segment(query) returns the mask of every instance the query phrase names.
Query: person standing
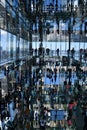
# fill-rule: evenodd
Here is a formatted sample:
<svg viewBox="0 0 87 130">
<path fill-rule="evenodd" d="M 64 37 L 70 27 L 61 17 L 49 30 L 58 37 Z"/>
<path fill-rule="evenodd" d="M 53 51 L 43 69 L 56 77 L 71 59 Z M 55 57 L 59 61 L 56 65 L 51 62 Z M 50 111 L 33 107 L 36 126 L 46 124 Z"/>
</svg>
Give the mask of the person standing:
<svg viewBox="0 0 87 130">
<path fill-rule="evenodd" d="M 84 119 L 84 126 L 83 130 L 87 130 L 87 105 L 86 107 Z"/>
<path fill-rule="evenodd" d="M 40 126 L 41 130 L 46 130 L 46 119 L 43 117 L 40 121 Z"/>
</svg>

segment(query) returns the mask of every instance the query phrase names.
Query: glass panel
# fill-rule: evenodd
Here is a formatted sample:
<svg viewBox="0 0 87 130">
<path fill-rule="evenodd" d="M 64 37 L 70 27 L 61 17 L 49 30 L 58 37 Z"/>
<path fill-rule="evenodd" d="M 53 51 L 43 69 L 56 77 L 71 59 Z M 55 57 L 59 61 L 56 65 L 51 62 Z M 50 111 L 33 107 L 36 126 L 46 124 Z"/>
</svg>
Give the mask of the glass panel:
<svg viewBox="0 0 87 130">
<path fill-rule="evenodd" d="M 24 39 L 20 38 L 20 45 L 19 46 L 20 50 L 19 57 L 22 57 L 23 53 L 23 40 Z"/>
<path fill-rule="evenodd" d="M 26 40 L 24 40 L 24 57 L 26 54 Z"/>
<path fill-rule="evenodd" d="M 9 34 L 10 38 L 10 59 L 13 59 L 13 36 L 10 32 Z"/>
<path fill-rule="evenodd" d="M 28 55 L 29 53 L 29 47 L 30 45 L 28 40 L 28 42 Z"/>
<path fill-rule="evenodd" d="M 25 55 L 29 54 L 28 53 L 28 42 L 29 41 L 25 40 Z"/>
<path fill-rule="evenodd" d="M 8 59 L 10 59 L 10 37 L 8 31 L 7 33 L 7 42 L 6 47 L 8 51 Z"/>
<path fill-rule="evenodd" d="M 7 61 L 11 59 L 14 59 L 12 58 L 16 56 L 16 36 L 11 34 L 12 33 L 9 33 L 3 30 L 1 30 L 1 61 L 3 62 Z"/>
<path fill-rule="evenodd" d="M 5 0 L 0 0 L 1 4 L 5 7 Z"/>
<path fill-rule="evenodd" d="M 16 55 L 16 37 L 17 36 L 13 35 L 13 56 L 15 59 Z"/>
<path fill-rule="evenodd" d="M 24 56 L 24 40 L 23 38 L 22 47 L 23 47 L 22 50 L 22 56 Z"/>
<path fill-rule="evenodd" d="M 8 60 L 8 52 L 9 50 L 7 44 L 8 43 L 7 36 L 7 32 L 3 30 L 1 30 L 1 61 L 3 61 L 4 62 L 7 58 Z"/>
</svg>

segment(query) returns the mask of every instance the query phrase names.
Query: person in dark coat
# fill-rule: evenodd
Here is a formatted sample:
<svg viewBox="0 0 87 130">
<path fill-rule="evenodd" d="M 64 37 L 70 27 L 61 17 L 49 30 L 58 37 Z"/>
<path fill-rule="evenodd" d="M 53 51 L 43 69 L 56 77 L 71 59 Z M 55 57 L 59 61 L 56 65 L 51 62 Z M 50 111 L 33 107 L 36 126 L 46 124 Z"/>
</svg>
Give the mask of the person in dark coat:
<svg viewBox="0 0 87 130">
<path fill-rule="evenodd" d="M 87 116 L 85 116 L 84 119 L 84 129 L 82 130 L 87 130 Z"/>
</svg>

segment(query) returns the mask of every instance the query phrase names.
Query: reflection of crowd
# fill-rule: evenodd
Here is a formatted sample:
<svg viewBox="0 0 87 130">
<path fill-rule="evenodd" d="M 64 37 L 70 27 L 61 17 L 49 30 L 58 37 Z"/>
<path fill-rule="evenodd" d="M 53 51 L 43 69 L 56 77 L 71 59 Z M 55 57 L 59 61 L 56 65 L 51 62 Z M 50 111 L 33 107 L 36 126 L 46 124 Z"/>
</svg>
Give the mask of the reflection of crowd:
<svg viewBox="0 0 87 130">
<path fill-rule="evenodd" d="M 67 103 L 69 104 L 68 107 L 68 119 L 67 117 L 68 125 L 71 126 L 72 126 L 74 121 L 76 120 L 76 116 L 79 116 L 75 113 L 78 111 L 79 107 L 80 107 L 83 112 L 82 113 L 84 116 L 84 130 L 87 129 L 87 124 L 86 126 L 87 118 L 87 113 L 86 115 L 87 109 L 87 97 L 86 99 L 87 94 L 87 90 L 85 90 L 85 88 L 86 82 L 84 86 L 83 82 L 85 81 L 85 77 L 87 76 L 87 71 L 83 72 L 85 71 L 81 71 L 81 75 L 83 75 L 81 79 L 77 78 L 79 79 L 79 81 L 81 80 L 82 82 L 82 84 L 77 83 L 73 85 L 75 86 L 73 87 L 72 88 L 72 84 L 67 84 L 67 82 L 63 84 L 65 85 L 64 89 L 65 87 L 64 91 L 65 89 L 64 93 L 66 94 L 66 97 L 68 97 Z M 47 68 L 46 73 L 48 78 L 52 79 L 53 74 L 55 74 L 55 70 L 54 72 L 51 68 Z M 70 74 L 75 73 L 77 74 L 77 70 L 76 68 L 72 68 L 74 69 L 70 72 L 72 73 Z M 65 73 L 68 72 L 64 70 L 66 69 L 62 69 L 62 71 L 60 72 L 59 70 L 59 73 Z M 52 90 L 52 96 L 54 92 Z"/>
<path fill-rule="evenodd" d="M 4 50 L 0 52 L 1 56 L 1 59 L 2 61 L 6 59 L 10 59 L 9 60 L 13 58 L 14 60 L 15 57 L 19 55 L 19 57 L 27 55 L 28 53 L 27 49 L 25 50 L 19 50 L 19 52 L 14 51 L 12 50 L 8 51 Z M 17 55 L 16 54 L 17 52 Z"/>
<path fill-rule="evenodd" d="M 4 59 L 10 58 L 9 57 L 10 55 L 8 51 L 2 51 L 1 56 L 2 61 Z"/>
<path fill-rule="evenodd" d="M 23 56 L 28 55 L 28 51 L 29 50 L 25 49 L 20 50 L 20 48 L 18 49 L 15 51 L 13 50 L 8 51 L 6 50 L 0 50 L 1 52 L 0 51 L 1 56 L 1 60 L 15 58 L 13 57 L 19 56 L 19 57 Z M 55 51 L 54 49 L 54 51 L 50 49 L 48 48 L 44 49 L 46 48 L 41 48 L 43 49 L 39 48 L 37 49 L 36 47 L 35 49 L 31 48 L 33 49 L 29 52 L 34 56 L 36 55 L 39 56 L 37 55 L 44 53 L 42 54 L 46 56 L 46 55 L 50 56 L 49 55 L 51 56 L 51 53 L 49 53 L 53 51 L 53 53 L 57 54 L 56 55 L 56 56 L 60 56 L 60 51 L 58 47 Z M 81 62 L 82 59 L 86 61 L 87 55 L 87 48 L 85 49 L 80 48 L 78 53 L 78 57 Z M 76 52 L 75 48 L 73 48 L 69 51 L 68 49 L 66 53 L 65 51 L 66 54 L 64 54 L 68 56 L 69 52 L 72 59 L 73 58 L 74 60 L 74 58 L 77 54 L 77 50 Z M 63 53 L 61 50 L 61 55 Z M 18 53 L 17 51 L 17 50 L 20 51 Z"/>
<path fill-rule="evenodd" d="M 51 68 L 47 68 L 46 73 L 46 75 L 51 81 L 53 84 L 53 78 L 55 81 L 56 83 L 57 75 L 57 68 L 53 68 L 55 69 L 53 71 Z"/>
<path fill-rule="evenodd" d="M 22 69 L 21 73 L 18 68 L 10 67 L 8 70 L 4 69 L 5 73 L 9 80 L 10 81 L 13 76 L 16 80 L 16 83 L 14 87 L 15 88 L 14 91 L 9 91 L 8 95 L 3 99 L 1 104 L 2 108 L 1 119 L 3 125 L 5 121 L 7 118 L 11 118 L 9 119 L 14 125 L 16 124 L 18 130 L 22 129 L 22 124 L 28 128 L 26 129 L 30 129 L 30 126 L 32 126 L 32 123 L 34 119 L 36 122 L 36 126 L 39 122 L 40 129 L 45 130 L 47 126 L 50 126 L 50 109 L 49 109 L 43 105 L 45 102 L 45 97 L 42 91 L 42 87 L 43 85 L 41 80 L 43 76 L 43 71 L 40 69 L 39 69 L 35 72 L 31 72 L 32 77 L 30 80 L 29 77 L 30 73 L 28 72 L 27 72 L 27 66 L 24 66 L 26 69 L 24 72 Z M 69 104 L 66 107 L 68 114 L 67 121 L 68 125 L 73 127 L 73 121 L 77 120 L 76 119 L 76 111 L 78 110 L 78 106 L 81 107 L 85 125 L 84 124 L 84 129 L 86 129 L 87 128 L 86 124 L 87 120 L 87 114 L 86 116 L 87 108 L 87 92 L 82 88 L 84 87 L 78 84 L 74 84 L 74 86 L 71 85 L 73 84 L 68 84 L 67 81 L 64 85 L 64 90 L 61 90 L 60 93 L 59 92 L 57 86 L 54 85 L 53 88 L 50 84 L 49 87 L 49 92 L 47 93 L 50 98 L 49 102 L 51 107 L 51 109 L 55 109 L 54 105 L 55 103 L 54 99 L 55 95 L 59 96 L 59 94 L 65 94 L 64 95 L 66 100 L 66 104 Z M 67 68 L 61 68 L 61 70 L 60 70 L 55 67 L 52 68 L 54 69 L 48 68 L 46 68 L 46 72 L 44 70 L 44 76 L 45 74 L 46 73 L 46 77 L 48 77 L 53 83 L 53 78 L 56 82 L 57 74 L 58 73 L 63 74 L 68 73 L 66 69 Z M 13 118 L 10 111 L 8 107 L 12 102 L 13 104 L 11 110 L 15 110 L 16 108 L 16 122 L 15 122 L 12 120 L 11 119 Z M 33 103 L 35 103 L 38 105 L 36 109 L 33 109 Z M 58 103 L 58 104 L 62 104 L 61 100 L 62 98 L 61 96 Z M 71 73 L 74 71 L 75 74 L 77 69 L 73 70 L 72 69 Z M 29 81 L 31 81 L 31 86 L 29 86 Z M 87 75 L 86 71 L 85 74 L 86 75 Z M 65 78 L 68 79 L 68 77 Z M 4 125 L 1 126 L 4 127 Z M 14 129 L 13 127 L 12 130 Z"/>
</svg>

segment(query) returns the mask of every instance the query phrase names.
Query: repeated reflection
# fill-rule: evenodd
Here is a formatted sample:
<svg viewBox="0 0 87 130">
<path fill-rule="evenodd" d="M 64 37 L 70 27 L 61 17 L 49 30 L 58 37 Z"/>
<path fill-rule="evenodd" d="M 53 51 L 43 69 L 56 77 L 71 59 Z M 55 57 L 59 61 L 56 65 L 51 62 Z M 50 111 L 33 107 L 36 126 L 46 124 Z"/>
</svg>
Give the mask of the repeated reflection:
<svg viewBox="0 0 87 130">
<path fill-rule="evenodd" d="M 7 60 L 8 62 L 8 60 L 12 60 L 16 58 L 16 53 L 19 53 L 19 58 L 23 57 L 24 56 L 28 55 L 29 49 L 29 42 L 27 40 L 20 38 L 19 37 L 19 41 L 18 41 L 17 40 L 17 36 L 14 35 L 3 30 L 1 30 L 1 45 L 0 49 L 1 53 L 0 52 L 1 56 L 1 62 L 3 62 Z M 19 43 L 18 49 L 19 47 L 18 51 L 20 52 L 15 51 L 17 50 L 17 42 L 20 42 Z"/>
<path fill-rule="evenodd" d="M 0 52 L 1 56 L 1 62 L 3 62 L 7 60 L 7 61 L 10 60 L 15 59 L 17 55 L 15 54 L 18 53 L 19 58 L 21 58 L 29 54 L 29 44 L 30 42 L 22 38 L 18 38 L 20 39 L 16 38 L 18 37 L 10 33 L 3 30 L 1 30 L 1 45 L 0 49 L 1 53 Z M 43 46 L 45 50 L 45 52 L 48 47 L 51 51 L 51 52 L 53 51 L 55 56 L 56 55 L 57 55 L 56 49 L 59 49 L 60 50 L 59 53 L 61 56 L 65 55 L 66 57 L 68 48 L 68 42 L 45 42 L 44 40 L 43 45 Z M 87 43 L 85 42 L 71 42 L 71 48 L 70 48 L 72 51 L 73 47 L 77 53 L 77 57 L 79 57 L 79 50 L 82 49 L 87 49 Z M 39 46 L 39 42 L 32 42 L 32 47 L 34 50 L 38 50 Z M 19 42 L 19 46 L 17 46 L 17 42 Z M 19 48 L 18 51 L 20 52 L 17 52 L 17 47 Z M 19 41 L 17 41 L 18 39 Z"/>
</svg>

